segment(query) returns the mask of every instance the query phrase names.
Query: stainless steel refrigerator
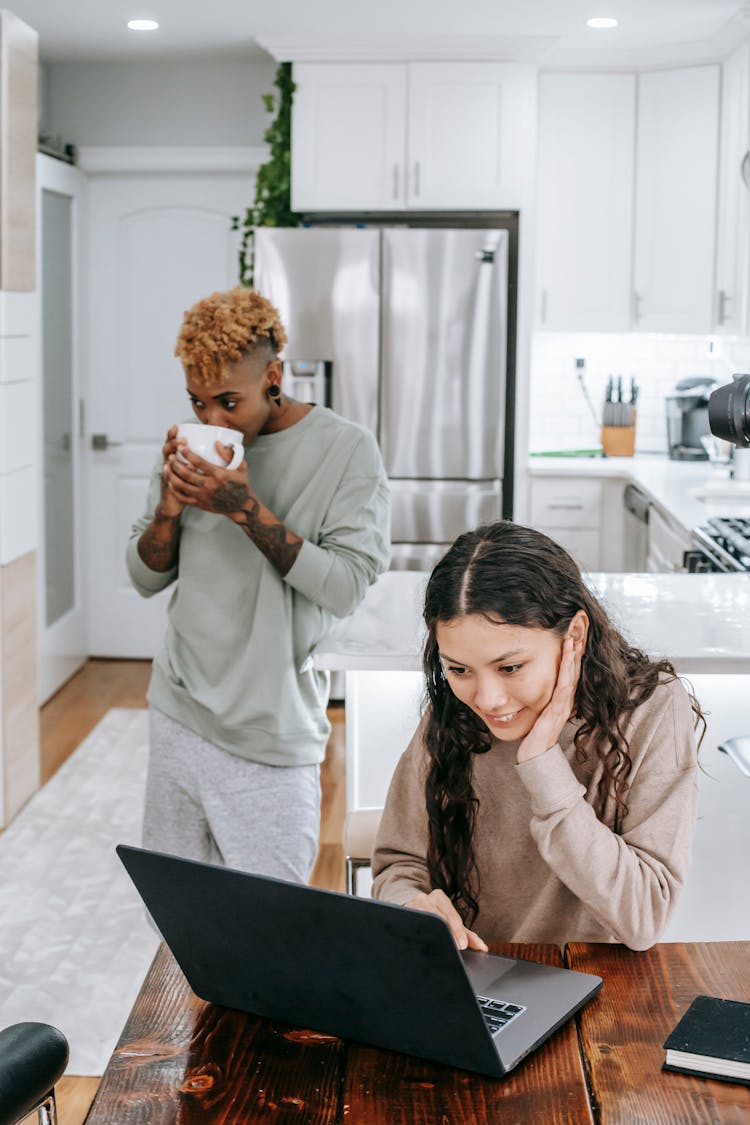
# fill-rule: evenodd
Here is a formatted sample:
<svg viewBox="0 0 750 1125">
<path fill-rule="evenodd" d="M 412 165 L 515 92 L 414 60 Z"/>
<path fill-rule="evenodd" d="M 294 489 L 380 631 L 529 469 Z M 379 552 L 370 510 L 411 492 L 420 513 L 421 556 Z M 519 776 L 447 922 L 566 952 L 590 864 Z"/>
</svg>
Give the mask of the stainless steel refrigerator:
<svg viewBox="0 0 750 1125">
<path fill-rule="evenodd" d="M 330 404 L 335 411 L 370 428 L 378 438 L 392 491 L 393 568 L 429 570 L 459 533 L 478 524 L 512 514 L 513 364 L 509 344 L 509 230 L 496 227 L 316 226 L 298 228 L 261 228 L 256 232 L 255 287 L 277 305 L 290 336 L 285 352 L 285 383 L 292 396 Z"/>
</svg>

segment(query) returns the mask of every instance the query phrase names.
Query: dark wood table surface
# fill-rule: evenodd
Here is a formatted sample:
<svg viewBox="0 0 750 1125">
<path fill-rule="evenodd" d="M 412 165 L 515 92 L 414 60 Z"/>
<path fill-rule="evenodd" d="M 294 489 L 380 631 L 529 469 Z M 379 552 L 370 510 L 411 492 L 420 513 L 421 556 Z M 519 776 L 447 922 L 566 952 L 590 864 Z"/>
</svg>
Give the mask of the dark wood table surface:
<svg viewBox="0 0 750 1125">
<path fill-rule="evenodd" d="M 698 993 L 750 1002 L 750 941 L 656 945 L 646 952 L 633 952 L 620 945 L 571 944 L 566 948 L 566 964 L 571 968 L 602 975 L 605 983 L 599 994 L 579 1015 L 582 1048 L 587 1061 L 592 1098 L 601 1125 L 661 1125 L 666 1122 L 687 1125 L 750 1125 L 750 1087 L 662 1071 L 664 1040 Z"/>
<path fill-rule="evenodd" d="M 567 965 L 604 976 L 605 987 L 587 1007 L 504 1079 L 492 1079 L 207 1004 L 194 996 L 168 950 L 161 945 L 105 1072 L 85 1125 L 129 1125 L 139 1123 L 226 1125 L 257 1121 L 390 1125 L 480 1125 L 497 1122 L 520 1125 L 657 1125 L 664 1123 L 750 1125 L 750 1088 L 661 1072 L 664 1039 L 694 996 L 701 992 L 750 1001 L 750 942 L 658 946 L 645 953 L 633 953 L 619 946 L 572 944 L 565 953 Z M 557 947 L 501 945 L 492 951 L 557 964 L 563 963 Z"/>
</svg>

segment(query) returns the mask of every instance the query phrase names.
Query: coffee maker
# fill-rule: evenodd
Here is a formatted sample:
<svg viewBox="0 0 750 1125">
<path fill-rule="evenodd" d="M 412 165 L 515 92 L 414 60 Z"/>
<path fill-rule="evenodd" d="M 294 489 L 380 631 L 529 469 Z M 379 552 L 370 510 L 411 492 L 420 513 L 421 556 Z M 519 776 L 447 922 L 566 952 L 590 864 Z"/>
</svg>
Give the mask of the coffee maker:
<svg viewBox="0 0 750 1125">
<path fill-rule="evenodd" d="M 709 376 L 692 376 L 679 380 L 674 389 L 666 398 L 666 410 L 667 434 L 669 457 L 676 460 L 706 460 L 708 455 L 701 441 L 701 437 L 710 435 L 708 408 L 710 395 L 717 385 L 717 380 Z"/>
</svg>

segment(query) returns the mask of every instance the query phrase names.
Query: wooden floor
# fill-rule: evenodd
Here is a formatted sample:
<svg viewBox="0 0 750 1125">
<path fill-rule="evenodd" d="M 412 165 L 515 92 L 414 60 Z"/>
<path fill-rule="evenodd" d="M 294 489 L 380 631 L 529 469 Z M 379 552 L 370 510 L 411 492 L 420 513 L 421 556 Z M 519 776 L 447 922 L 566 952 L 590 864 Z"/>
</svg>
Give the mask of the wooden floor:
<svg viewBox="0 0 750 1125">
<path fill-rule="evenodd" d="M 150 661 L 90 660 L 41 710 L 41 774 L 43 782 L 49 779 L 111 707 L 146 707 L 145 695 L 150 673 Z M 336 890 L 344 890 L 344 858 L 341 844 L 345 803 L 345 741 L 344 710 L 342 705 L 332 705 L 328 711 L 332 731 L 321 773 L 322 795 L 320 849 L 311 880 L 314 885 Z M 99 1076 L 89 1077 L 63 1077 L 56 1089 L 59 1125 L 79 1125 L 83 1122 L 98 1085 Z"/>
</svg>

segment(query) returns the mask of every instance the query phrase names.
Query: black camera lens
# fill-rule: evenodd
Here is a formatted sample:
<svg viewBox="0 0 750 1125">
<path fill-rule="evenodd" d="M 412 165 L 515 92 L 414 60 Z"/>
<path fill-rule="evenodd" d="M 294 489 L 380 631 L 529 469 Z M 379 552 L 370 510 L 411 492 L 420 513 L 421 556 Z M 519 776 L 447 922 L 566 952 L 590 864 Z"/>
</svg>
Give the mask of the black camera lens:
<svg viewBox="0 0 750 1125">
<path fill-rule="evenodd" d="M 750 374 L 734 375 L 731 383 L 718 388 L 711 393 L 708 406 L 708 416 L 710 429 L 715 436 L 730 442 L 738 448 L 747 448 L 750 444 Z"/>
</svg>

